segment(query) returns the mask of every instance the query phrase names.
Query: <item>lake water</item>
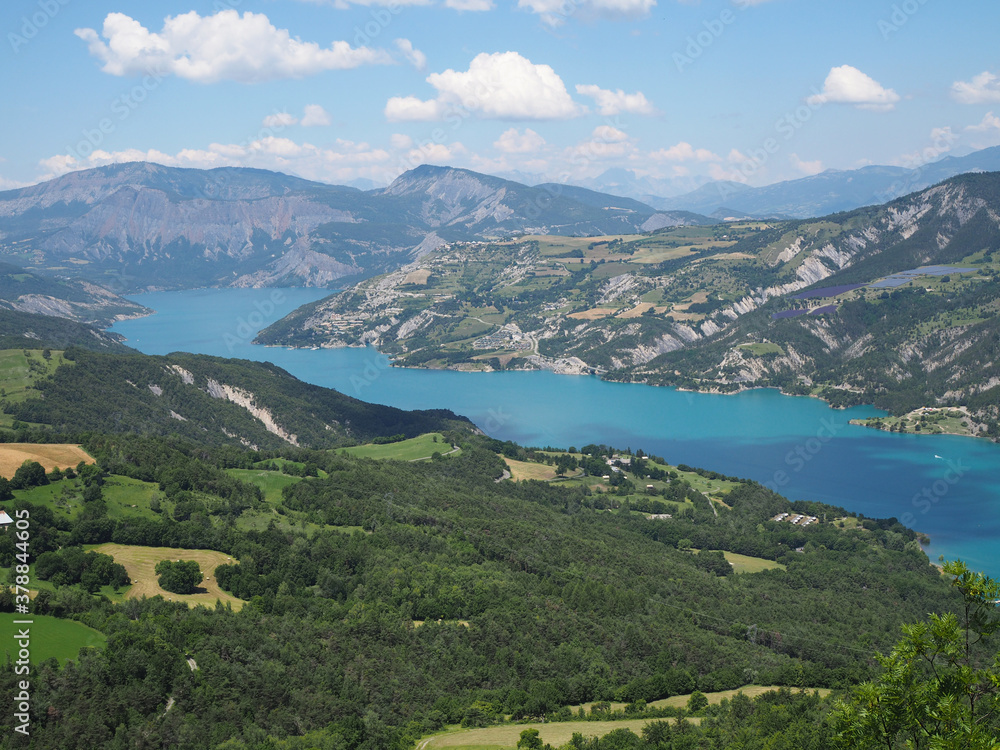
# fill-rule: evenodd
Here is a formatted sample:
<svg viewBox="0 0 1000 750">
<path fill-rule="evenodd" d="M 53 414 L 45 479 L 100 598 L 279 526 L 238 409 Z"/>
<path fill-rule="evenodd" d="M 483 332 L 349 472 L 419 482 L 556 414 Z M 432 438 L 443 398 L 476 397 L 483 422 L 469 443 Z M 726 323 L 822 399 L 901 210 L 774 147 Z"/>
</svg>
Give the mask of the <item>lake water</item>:
<svg viewBox="0 0 1000 750">
<path fill-rule="evenodd" d="M 596 377 L 557 375 L 545 372 L 465 373 L 390 368 L 386 358 L 371 349 L 301 350 L 250 345 L 255 332 L 301 305 L 329 293 L 310 289 L 211 289 L 139 295 L 131 298 L 157 311 L 156 315 L 117 324 L 113 330 L 126 336 L 130 345 L 150 355 L 182 351 L 273 362 L 300 378 L 365 400 L 409 409 L 448 408 L 471 419 L 491 436 L 533 446 L 579 447 L 590 442 L 643 450 L 666 459 L 760 481 L 790 498 L 823 501 L 874 517 L 898 517 L 909 526 L 930 535 L 929 557 L 961 558 L 977 569 L 1000 577 L 1000 445 L 972 438 L 889 434 L 849 424 L 849 419 L 882 414 L 871 407 L 835 411 L 817 399 L 784 396 L 773 390 L 757 390 L 729 396 L 688 393 L 665 388 L 603 382 Z"/>
</svg>

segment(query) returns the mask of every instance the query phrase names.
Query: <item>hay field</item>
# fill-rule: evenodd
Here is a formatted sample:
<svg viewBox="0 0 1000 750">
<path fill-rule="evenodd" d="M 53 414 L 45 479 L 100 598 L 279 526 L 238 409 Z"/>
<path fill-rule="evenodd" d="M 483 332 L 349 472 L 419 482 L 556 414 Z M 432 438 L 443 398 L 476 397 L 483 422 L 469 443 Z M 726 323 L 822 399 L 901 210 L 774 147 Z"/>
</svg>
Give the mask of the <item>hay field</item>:
<svg viewBox="0 0 1000 750">
<path fill-rule="evenodd" d="M 47 472 L 57 467 L 61 468 L 74 467 L 82 461 L 86 463 L 94 463 L 94 459 L 90 456 L 78 445 L 58 444 L 0 443 L 0 476 L 10 479 L 25 460 L 34 460 L 42 465 Z"/>
<path fill-rule="evenodd" d="M 223 591 L 218 585 L 214 577 L 216 567 L 223 564 L 236 562 L 234 558 L 215 550 L 194 550 L 159 547 L 147 547 L 106 543 L 88 549 L 111 556 L 126 568 L 132 583 L 126 598 L 138 598 L 144 595 L 149 597 L 160 595 L 171 601 L 179 601 L 213 607 L 217 599 L 231 604 L 234 610 L 240 609 L 245 602 Z M 194 560 L 198 563 L 204 577 L 201 587 L 205 592 L 189 595 L 180 595 L 165 591 L 158 584 L 154 566 L 161 560 Z"/>
</svg>

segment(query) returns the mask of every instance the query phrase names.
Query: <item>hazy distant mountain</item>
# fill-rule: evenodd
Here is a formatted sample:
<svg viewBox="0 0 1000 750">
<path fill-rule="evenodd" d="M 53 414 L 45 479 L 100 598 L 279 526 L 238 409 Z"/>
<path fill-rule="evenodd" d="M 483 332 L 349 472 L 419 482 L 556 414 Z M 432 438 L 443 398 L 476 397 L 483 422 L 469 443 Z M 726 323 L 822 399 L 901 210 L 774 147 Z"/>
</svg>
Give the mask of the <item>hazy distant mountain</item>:
<svg viewBox="0 0 1000 750">
<path fill-rule="evenodd" d="M 668 208 L 661 199 L 689 193 L 711 181 L 706 176 L 695 176 L 660 179 L 647 176 L 639 177 L 633 171 L 620 168 L 605 170 L 600 176 L 579 181 L 579 185 L 598 191 L 635 198 L 648 203 L 656 208 Z"/>
<path fill-rule="evenodd" d="M 124 298 L 101 286 L 82 280 L 63 280 L 28 272 L 17 266 L 0 262 L 0 309 L 52 316 L 100 326 L 109 326 L 119 320 L 135 317 L 151 313 L 149 309 Z"/>
<path fill-rule="evenodd" d="M 645 199 L 654 207 L 663 209 L 686 210 L 716 217 L 721 207 L 755 216 L 787 216 L 797 218 L 810 218 L 885 202 L 931 186 L 958 174 L 1000 170 L 1000 147 L 992 147 L 961 157 L 948 157 L 916 169 L 887 166 L 870 166 L 854 170 L 829 170 L 817 175 L 760 187 L 751 187 L 732 182 L 711 182 L 685 195 L 663 199 Z"/>
<path fill-rule="evenodd" d="M 465 170 L 424 165 L 402 175 L 387 188 L 367 191 L 318 183 L 264 170 L 229 168 L 210 170 L 179 169 L 144 163 L 129 163 L 73 173 L 39 185 L 0 193 L 0 258 L 28 268 L 93 279 L 114 275 L 119 289 L 176 288 L 209 286 L 324 285 L 342 277 L 374 273 L 394 268 L 429 249 L 453 240 L 473 240 L 531 232 L 585 235 L 633 232 L 681 223 L 712 223 L 704 217 L 674 216 L 644 205 L 594 193 L 537 188 Z"/>
</svg>

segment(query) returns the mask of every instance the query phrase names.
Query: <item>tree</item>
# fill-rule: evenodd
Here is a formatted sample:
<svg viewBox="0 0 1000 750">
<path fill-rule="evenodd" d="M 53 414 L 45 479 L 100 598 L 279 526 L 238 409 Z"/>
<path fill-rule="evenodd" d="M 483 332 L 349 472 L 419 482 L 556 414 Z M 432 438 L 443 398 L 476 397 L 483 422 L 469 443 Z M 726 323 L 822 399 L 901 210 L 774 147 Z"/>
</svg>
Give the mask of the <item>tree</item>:
<svg viewBox="0 0 1000 750">
<path fill-rule="evenodd" d="M 29 459 L 25 461 L 16 471 L 9 484 L 10 488 L 15 489 L 28 489 L 34 487 L 48 484 L 49 481 L 44 469 L 38 462 Z"/>
<path fill-rule="evenodd" d="M 990 750 L 1000 744 L 1000 654 L 993 655 L 991 663 L 982 655 L 985 642 L 1000 626 L 996 603 L 1000 596 L 1000 584 L 984 575 L 970 571 L 960 560 L 943 565 L 964 598 L 962 621 L 954 614 L 930 615 L 929 621 L 903 626 L 904 636 L 887 656 L 877 655 L 884 671 L 880 677 L 857 688 L 846 702 L 840 703 L 833 719 L 839 747 L 865 749 L 902 747 L 933 750 Z"/>
<path fill-rule="evenodd" d="M 201 582 L 203 577 L 197 561 L 180 561 L 172 562 L 168 560 L 162 560 L 156 564 L 155 569 L 159 584 L 164 590 L 179 594 L 192 594 Z"/>
<path fill-rule="evenodd" d="M 539 735 L 539 730 L 532 728 L 522 730 L 517 746 L 518 750 L 524 749 L 529 750 L 541 750 L 543 747 L 543 743 Z"/>
<path fill-rule="evenodd" d="M 689 698 L 687 708 L 692 713 L 696 713 L 707 707 L 710 704 L 707 698 L 701 691 L 694 691 Z"/>
</svg>

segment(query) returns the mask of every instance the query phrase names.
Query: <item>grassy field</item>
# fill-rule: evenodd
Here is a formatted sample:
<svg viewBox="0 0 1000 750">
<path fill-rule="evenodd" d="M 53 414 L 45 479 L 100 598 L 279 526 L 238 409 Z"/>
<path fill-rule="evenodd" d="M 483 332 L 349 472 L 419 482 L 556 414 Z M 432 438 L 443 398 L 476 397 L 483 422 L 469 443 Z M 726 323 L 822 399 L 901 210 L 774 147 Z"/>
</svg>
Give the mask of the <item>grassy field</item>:
<svg viewBox="0 0 1000 750">
<path fill-rule="evenodd" d="M 102 487 L 103 498 L 110 518 L 119 518 L 127 516 L 138 516 L 151 519 L 159 517 L 151 509 L 150 505 L 153 498 L 159 496 L 158 484 L 111 474 Z M 75 518 L 83 508 L 82 483 L 77 479 L 63 479 L 46 485 L 15 491 L 15 497 L 51 509 L 54 513 L 70 518 Z"/>
<path fill-rule="evenodd" d="M 641 733 L 643 727 L 655 719 L 634 719 L 603 722 L 590 722 L 586 721 L 522 724 L 515 724 L 475 729 L 465 729 L 434 736 L 421 741 L 417 746 L 417 750 L 431 750 L 435 748 L 451 748 L 455 750 L 512 750 L 516 747 L 522 731 L 531 728 L 538 729 L 542 741 L 555 747 L 568 743 L 574 733 L 580 733 L 586 737 L 603 736 L 616 729 L 627 728 L 637 734 Z M 694 718 L 688 720 L 697 723 L 700 719 Z"/>
<path fill-rule="evenodd" d="M 782 686 L 769 686 L 749 685 L 737 689 L 707 693 L 704 693 L 710 705 L 716 705 L 724 699 L 730 700 L 739 692 L 751 698 L 755 698 L 765 693 L 780 690 Z M 651 708 L 682 708 L 687 706 L 691 695 L 680 695 L 651 702 L 647 705 Z M 582 707 L 586 713 L 590 713 L 594 704 L 589 703 L 569 707 L 574 714 Z M 609 711 L 624 710 L 626 703 L 611 702 Z M 824 697 L 830 694 L 831 690 L 824 688 L 807 688 L 808 692 L 818 691 Z"/>
<path fill-rule="evenodd" d="M 544 463 L 526 462 L 516 460 L 501 456 L 502 460 L 506 463 L 511 473 L 511 478 L 516 481 L 529 480 L 551 481 L 557 479 L 572 479 L 583 475 L 581 470 L 574 470 L 564 477 L 558 477 L 555 467 Z"/>
<path fill-rule="evenodd" d="M 63 358 L 63 351 L 51 351 L 49 359 L 43 356 L 43 350 L 0 350 L 0 396 L 12 402 L 22 401 L 30 395 L 31 388 L 37 380 L 50 374 L 58 367 L 69 362 Z M 0 414 L 0 426 L 10 426 L 13 421 L 12 415 Z"/>
<path fill-rule="evenodd" d="M 762 356 L 772 354 L 784 356 L 785 352 L 780 345 L 773 343 L 753 343 L 751 344 L 742 344 L 737 348 L 749 352 L 755 356 Z"/>
<path fill-rule="evenodd" d="M 47 472 L 57 467 L 61 468 L 74 467 L 82 461 L 86 463 L 94 463 L 94 459 L 90 456 L 78 445 L 62 444 L 41 444 L 8 443 L 0 445 L 0 475 L 10 479 L 25 460 L 34 460 L 42 465 Z"/>
<path fill-rule="evenodd" d="M 451 452 L 452 448 L 440 433 L 427 433 L 416 437 L 391 444 L 370 444 L 340 449 L 352 456 L 379 459 L 390 459 L 406 461 L 429 459 L 435 451 L 443 455 Z"/>
<path fill-rule="evenodd" d="M 127 516 L 138 516 L 150 519 L 160 518 L 159 514 L 151 510 L 150 504 L 154 497 L 159 497 L 159 487 L 157 483 L 146 482 L 128 477 L 113 475 L 107 478 L 102 488 L 103 495 L 110 518 L 119 518 Z"/>
<path fill-rule="evenodd" d="M 224 604 L 230 603 L 235 611 L 239 609 L 246 603 L 221 590 L 214 578 L 215 569 L 218 565 L 235 562 L 232 558 L 223 553 L 211 550 L 195 550 L 155 547 L 146 547 L 106 543 L 98 546 L 88 545 L 86 549 L 109 555 L 125 567 L 133 583 L 124 598 L 138 598 L 144 595 L 149 597 L 160 595 L 171 601 L 179 601 L 213 607 L 217 599 Z M 198 562 L 204 577 L 201 587 L 205 591 L 189 595 L 180 595 L 165 591 L 158 584 L 154 568 L 159 560 L 193 560 Z"/>
<path fill-rule="evenodd" d="M 292 476 L 278 471 L 259 469 L 230 469 L 226 472 L 235 478 L 254 484 L 263 491 L 265 501 L 271 504 L 280 504 L 282 500 L 282 492 L 283 488 L 301 481 L 301 477 Z"/>
<path fill-rule="evenodd" d="M 12 636 L 23 628 L 30 628 L 30 661 L 36 665 L 50 658 L 55 658 L 63 663 L 78 656 L 80 649 L 87 647 L 103 648 L 108 640 L 104 634 L 78 622 L 44 615 L 18 615 L 5 613 L 0 615 L 0 639 L 3 645 L 0 655 L 1 659 L 4 652 L 13 660 L 17 660 L 16 645 Z M 30 626 L 13 624 L 14 619 L 34 621 Z"/>
<path fill-rule="evenodd" d="M 732 564 L 733 568 L 736 573 L 754 573 L 774 569 L 786 570 L 786 566 L 771 560 L 743 555 L 726 551 L 722 552 L 726 560 Z M 700 552 L 700 550 L 691 550 L 695 552 Z"/>
</svg>

